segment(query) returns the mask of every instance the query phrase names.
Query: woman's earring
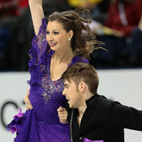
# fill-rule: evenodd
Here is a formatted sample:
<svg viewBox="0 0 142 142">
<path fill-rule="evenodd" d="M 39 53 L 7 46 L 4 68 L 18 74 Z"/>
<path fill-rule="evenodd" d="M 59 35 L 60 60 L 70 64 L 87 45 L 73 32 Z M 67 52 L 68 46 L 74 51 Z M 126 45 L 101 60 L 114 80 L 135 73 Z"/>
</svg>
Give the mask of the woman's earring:
<svg viewBox="0 0 142 142">
<path fill-rule="evenodd" d="M 67 39 L 70 41 L 71 39 L 72 38 Z"/>
</svg>

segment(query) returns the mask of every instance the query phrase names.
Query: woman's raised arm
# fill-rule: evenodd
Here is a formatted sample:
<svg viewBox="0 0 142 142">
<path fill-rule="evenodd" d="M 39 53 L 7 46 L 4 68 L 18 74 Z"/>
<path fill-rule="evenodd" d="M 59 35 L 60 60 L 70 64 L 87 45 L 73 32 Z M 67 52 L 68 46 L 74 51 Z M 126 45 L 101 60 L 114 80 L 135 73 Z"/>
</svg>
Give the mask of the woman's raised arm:
<svg viewBox="0 0 142 142">
<path fill-rule="evenodd" d="M 42 0 L 29 0 L 29 5 L 31 13 L 33 23 L 34 29 L 36 36 L 38 34 L 39 28 L 40 27 L 42 22 L 42 18 L 44 17 L 44 14 L 42 6 Z"/>
</svg>

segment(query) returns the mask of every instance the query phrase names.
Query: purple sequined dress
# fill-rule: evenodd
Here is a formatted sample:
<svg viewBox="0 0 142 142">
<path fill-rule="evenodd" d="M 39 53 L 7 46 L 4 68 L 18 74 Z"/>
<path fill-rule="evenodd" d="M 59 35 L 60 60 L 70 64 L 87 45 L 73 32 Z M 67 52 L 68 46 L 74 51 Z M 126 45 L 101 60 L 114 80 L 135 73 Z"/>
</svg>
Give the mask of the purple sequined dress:
<svg viewBox="0 0 142 142">
<path fill-rule="evenodd" d="M 46 29 L 47 25 L 44 17 L 42 23 L 42 24 L 39 30 L 39 34 L 33 38 L 32 43 L 32 47 L 29 52 L 29 54 L 31 58 L 29 62 L 29 71 L 31 75 L 31 79 L 27 82 L 30 84 L 30 96 L 29 94 L 30 101 L 33 107 L 33 109 L 25 112 L 25 114 L 21 113 L 21 112 L 16 115 L 15 116 L 12 122 L 7 126 L 7 130 L 12 132 L 13 134 L 16 130 L 17 137 L 13 140 L 16 142 L 70 142 L 69 125 L 70 124 L 61 124 L 58 117 L 57 110 L 60 106 L 65 107 L 66 98 L 62 95 L 63 87 L 63 83 L 61 79 L 55 80 L 57 81 L 52 81 L 50 77 L 50 64 L 51 56 L 55 53 L 50 48 L 47 42 L 46 37 Z M 83 59 L 79 56 L 75 56 L 72 60 L 71 65 L 77 62 L 88 62 L 88 60 L 87 59 Z"/>
</svg>

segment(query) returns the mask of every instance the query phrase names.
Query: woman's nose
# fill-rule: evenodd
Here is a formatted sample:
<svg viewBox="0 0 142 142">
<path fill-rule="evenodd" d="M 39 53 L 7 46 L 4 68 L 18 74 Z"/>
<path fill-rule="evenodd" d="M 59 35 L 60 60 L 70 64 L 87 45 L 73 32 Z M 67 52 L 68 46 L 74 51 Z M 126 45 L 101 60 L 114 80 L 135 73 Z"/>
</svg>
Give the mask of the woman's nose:
<svg viewBox="0 0 142 142">
<path fill-rule="evenodd" d="M 53 38 L 52 34 L 48 34 L 46 38 L 47 38 L 47 41 L 52 41 L 53 39 Z"/>
<path fill-rule="evenodd" d="M 49 36 L 49 40 L 52 41 L 53 39 L 53 35 L 51 33 Z"/>
</svg>

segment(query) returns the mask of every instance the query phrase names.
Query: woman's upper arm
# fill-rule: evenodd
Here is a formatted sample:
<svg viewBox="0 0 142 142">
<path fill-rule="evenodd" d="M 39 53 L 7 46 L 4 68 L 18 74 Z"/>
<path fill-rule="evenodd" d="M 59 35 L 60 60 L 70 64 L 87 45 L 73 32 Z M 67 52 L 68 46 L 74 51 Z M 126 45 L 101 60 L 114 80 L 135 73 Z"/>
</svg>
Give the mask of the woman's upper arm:
<svg viewBox="0 0 142 142">
<path fill-rule="evenodd" d="M 37 35 L 39 31 L 39 27 L 41 26 L 42 20 L 44 16 L 44 14 L 42 6 L 42 0 L 29 0 L 29 5 L 31 13 L 33 23 L 35 34 Z"/>
</svg>

